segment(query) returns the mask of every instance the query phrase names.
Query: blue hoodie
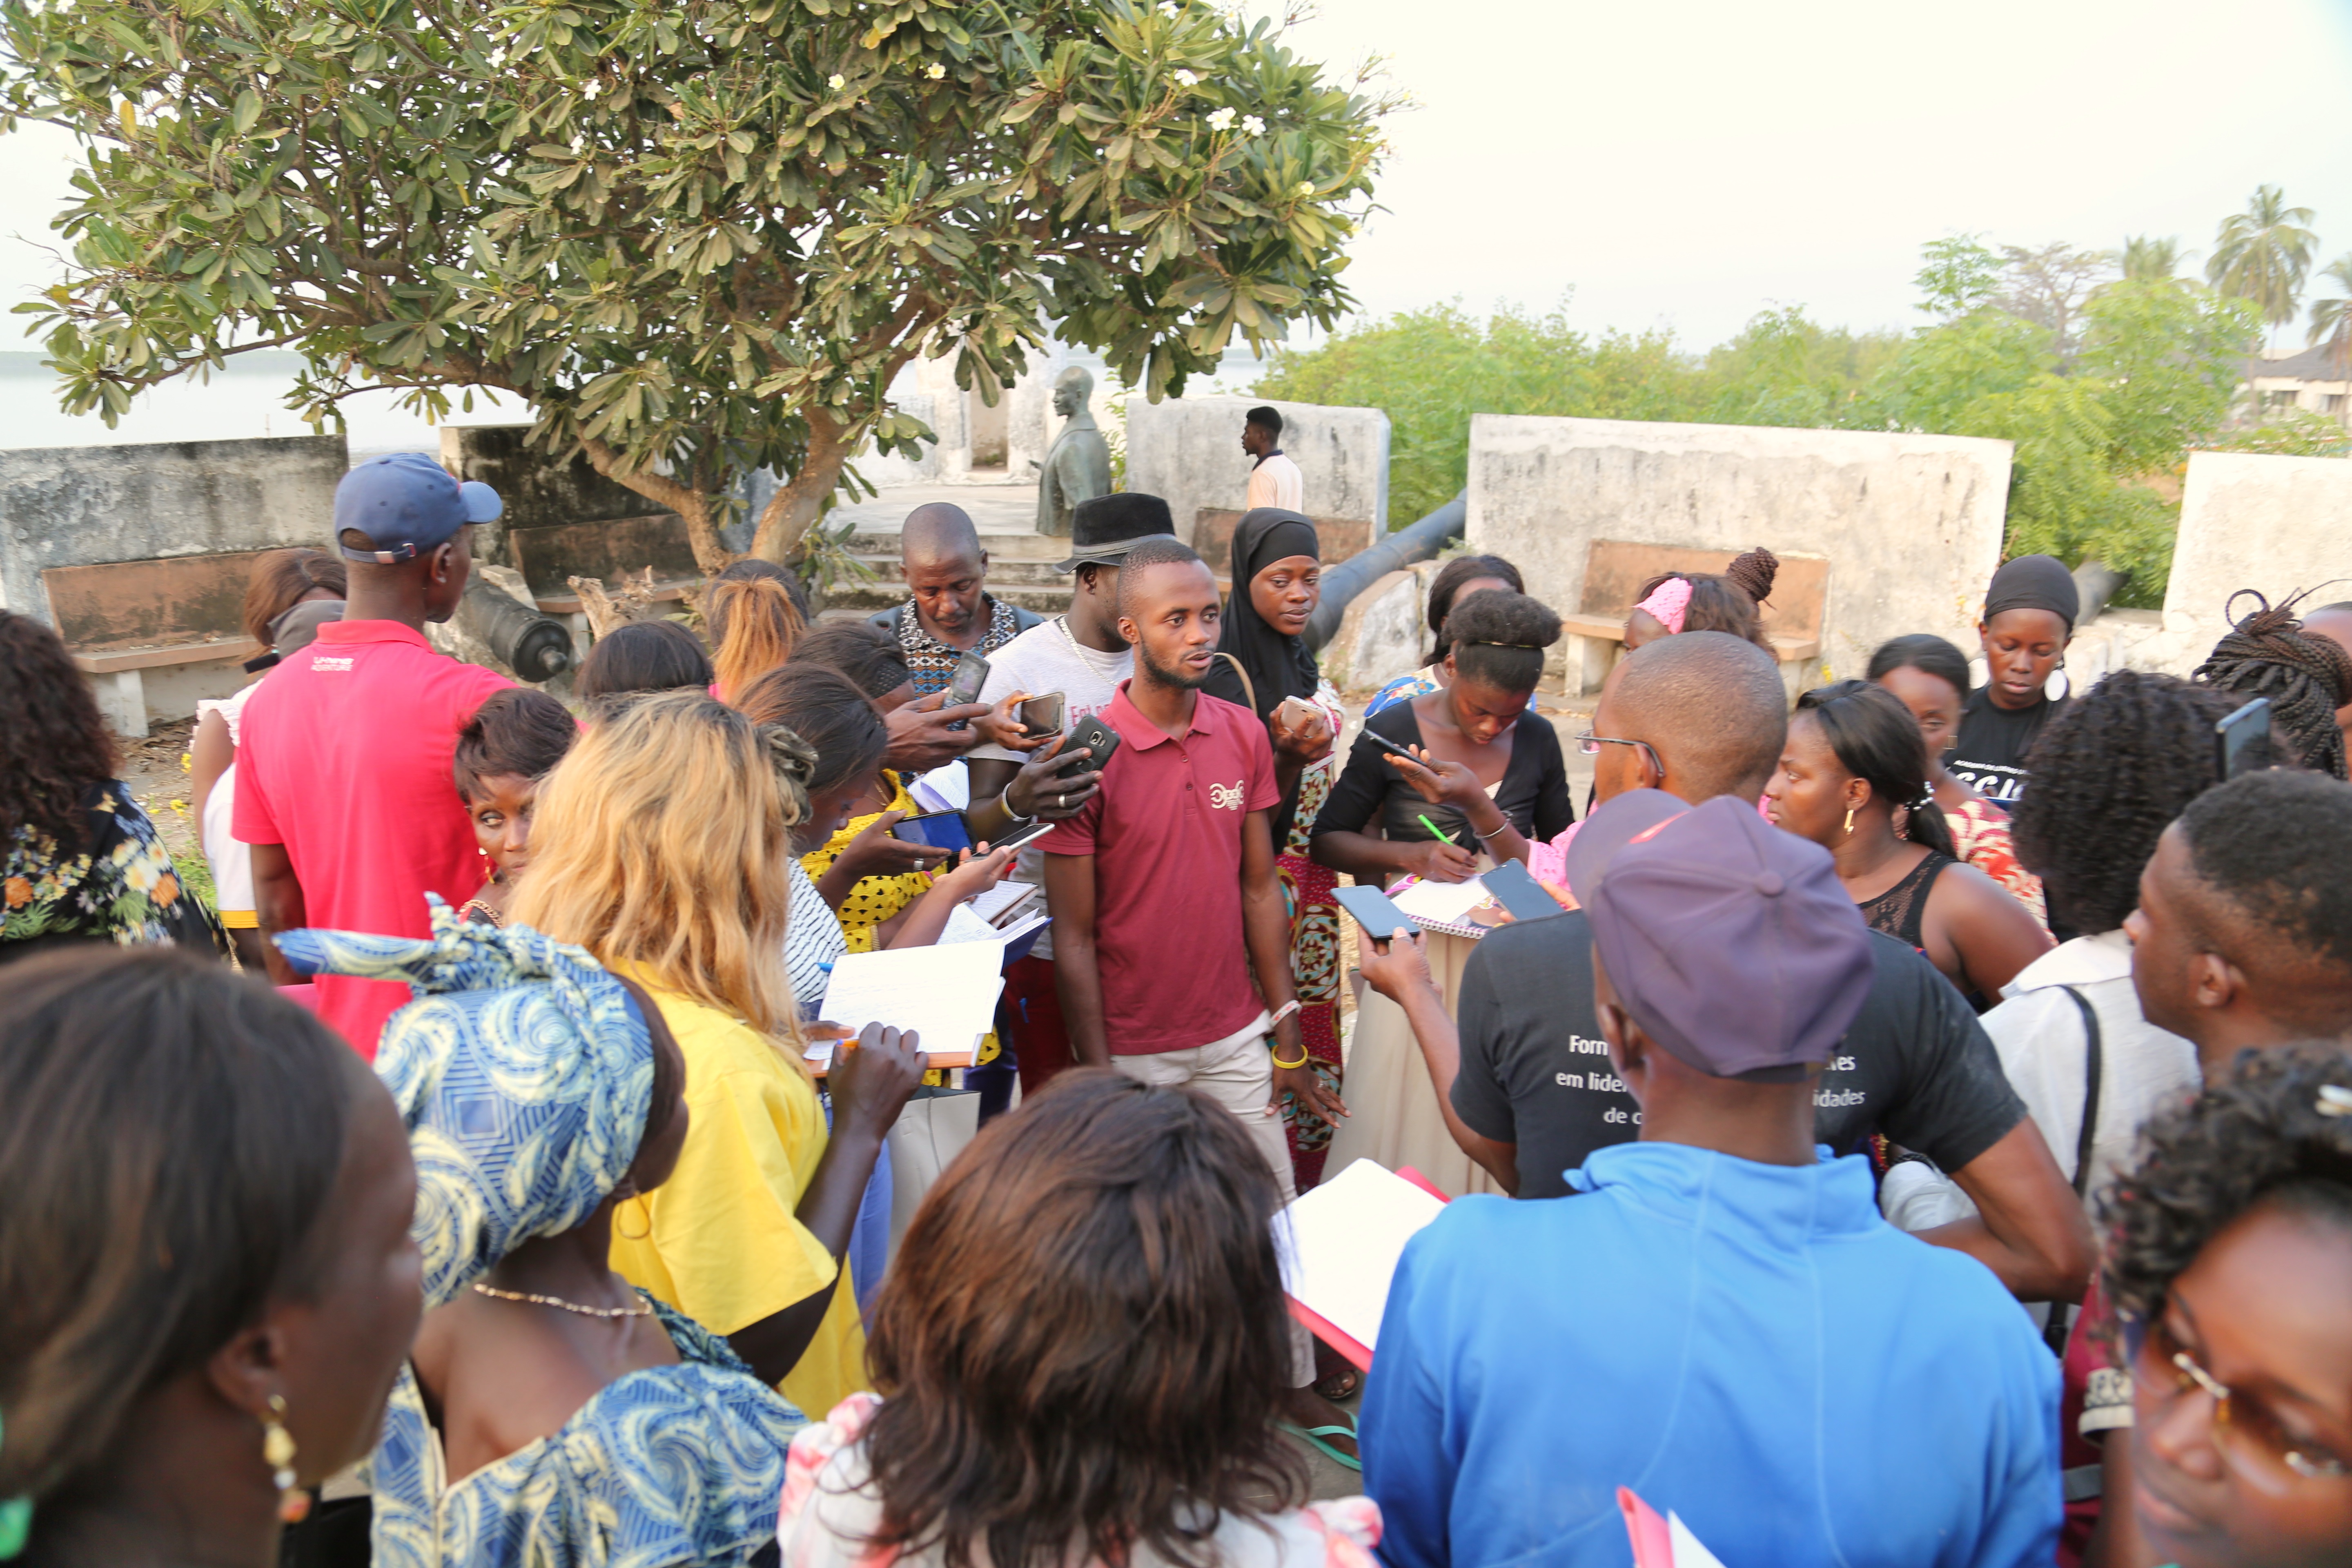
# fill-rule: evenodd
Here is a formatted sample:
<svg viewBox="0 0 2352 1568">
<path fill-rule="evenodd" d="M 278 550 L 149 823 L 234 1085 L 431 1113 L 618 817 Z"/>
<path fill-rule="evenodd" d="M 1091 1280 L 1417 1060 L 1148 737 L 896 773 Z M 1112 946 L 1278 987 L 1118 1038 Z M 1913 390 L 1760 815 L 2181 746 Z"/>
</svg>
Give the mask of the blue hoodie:
<svg viewBox="0 0 2352 1568">
<path fill-rule="evenodd" d="M 1381 1556 L 1397 1568 L 1622 1568 L 1633 1559 L 1614 1491 L 1626 1485 L 1661 1512 L 1674 1510 L 1729 1568 L 1996 1568 L 2052 1563 L 2062 1508 L 2058 1447 L 2059 1370 L 2019 1306 L 1982 1264 L 1895 1231 L 1877 1213 L 1870 1172 L 1859 1155 L 1801 1169 L 1762 1164 L 1686 1145 L 1640 1142 L 1597 1150 L 1571 1180 L 1583 1194 L 1527 1203 L 1477 1195 L 1457 1200 L 1405 1249 L 1386 1308 L 1360 1423 L 1366 1486 L 1386 1521 Z"/>
</svg>

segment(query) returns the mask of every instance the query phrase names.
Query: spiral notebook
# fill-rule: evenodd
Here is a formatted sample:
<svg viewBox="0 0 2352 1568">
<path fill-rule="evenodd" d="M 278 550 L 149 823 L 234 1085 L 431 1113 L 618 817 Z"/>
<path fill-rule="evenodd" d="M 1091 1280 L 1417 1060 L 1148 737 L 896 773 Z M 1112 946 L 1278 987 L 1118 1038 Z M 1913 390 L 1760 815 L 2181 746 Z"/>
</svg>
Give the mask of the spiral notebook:
<svg viewBox="0 0 2352 1568">
<path fill-rule="evenodd" d="M 1474 877 L 1461 883 L 1431 882 L 1410 878 L 1389 888 L 1388 896 L 1398 910 L 1413 921 L 1423 931 L 1474 939 L 1483 938 L 1493 926 L 1475 921 L 1470 911 L 1491 902 L 1480 877 Z"/>
</svg>

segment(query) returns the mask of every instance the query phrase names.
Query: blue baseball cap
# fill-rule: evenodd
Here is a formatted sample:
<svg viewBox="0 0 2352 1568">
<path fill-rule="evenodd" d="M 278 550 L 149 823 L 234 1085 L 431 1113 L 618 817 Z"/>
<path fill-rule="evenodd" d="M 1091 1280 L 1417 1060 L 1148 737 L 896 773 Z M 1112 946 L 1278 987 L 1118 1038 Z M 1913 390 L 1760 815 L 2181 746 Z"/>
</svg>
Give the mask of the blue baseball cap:
<svg viewBox="0 0 2352 1568">
<path fill-rule="evenodd" d="M 502 515 L 503 502 L 493 488 L 477 481 L 459 482 L 431 458 L 421 453 L 406 452 L 375 457 L 351 468 L 337 486 L 333 520 L 341 554 L 352 561 L 394 565 L 439 547 L 467 524 L 490 521 Z M 344 531 L 354 531 L 368 539 L 373 549 L 358 549 L 341 542 Z"/>
<path fill-rule="evenodd" d="M 1789 1082 L 1830 1057 L 1868 997 L 1876 971 L 1866 927 L 1825 849 L 1765 823 L 1751 802 L 1720 796 L 1695 807 L 1656 790 L 1622 793 L 1597 808 L 1580 830 L 1566 857 L 1570 887 L 1589 915 L 1594 945 L 1621 1005 L 1644 1034 L 1683 1062 L 1710 1076 Z"/>
</svg>

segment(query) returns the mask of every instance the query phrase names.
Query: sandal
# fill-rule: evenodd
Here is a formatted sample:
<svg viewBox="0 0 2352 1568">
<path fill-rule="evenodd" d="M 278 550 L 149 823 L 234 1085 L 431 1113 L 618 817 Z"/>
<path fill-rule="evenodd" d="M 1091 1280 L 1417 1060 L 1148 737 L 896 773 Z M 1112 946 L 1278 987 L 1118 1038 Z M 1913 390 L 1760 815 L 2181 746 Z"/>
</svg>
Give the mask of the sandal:
<svg viewBox="0 0 2352 1568">
<path fill-rule="evenodd" d="M 1361 1389 L 1361 1373 L 1351 1365 L 1344 1365 L 1313 1384 L 1314 1392 L 1320 1397 L 1336 1404 L 1343 1403 Z"/>
<path fill-rule="evenodd" d="M 1301 1440 L 1344 1468 L 1360 1473 L 1363 1470 L 1360 1457 L 1344 1453 L 1323 1439 L 1328 1436 L 1344 1436 L 1356 1441 L 1360 1436 L 1354 1426 L 1327 1426 L 1307 1428 L 1286 1422 L 1277 1422 L 1279 1429 Z"/>
</svg>

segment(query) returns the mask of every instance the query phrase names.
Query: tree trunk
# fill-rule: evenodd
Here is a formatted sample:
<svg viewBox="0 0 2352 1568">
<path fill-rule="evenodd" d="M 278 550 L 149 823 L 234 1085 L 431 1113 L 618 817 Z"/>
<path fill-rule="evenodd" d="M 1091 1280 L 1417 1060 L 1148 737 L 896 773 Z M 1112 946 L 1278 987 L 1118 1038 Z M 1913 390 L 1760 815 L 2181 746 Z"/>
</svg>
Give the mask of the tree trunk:
<svg viewBox="0 0 2352 1568">
<path fill-rule="evenodd" d="M 827 414 L 814 411 L 809 416 L 810 436 L 803 462 L 790 482 L 778 488 L 761 511 L 749 554 L 781 563 L 795 549 L 822 513 L 822 501 L 834 491 L 850 452 L 842 437 L 843 426 Z"/>
<path fill-rule="evenodd" d="M 673 479 L 644 469 L 625 473 L 617 471 L 620 455 L 602 440 L 591 440 L 583 444 L 584 454 L 597 472 L 662 507 L 677 512 L 685 522 L 697 563 L 706 574 L 714 574 L 737 559 L 722 542 L 714 520 L 719 511 L 719 498 L 681 484 Z"/>
</svg>

